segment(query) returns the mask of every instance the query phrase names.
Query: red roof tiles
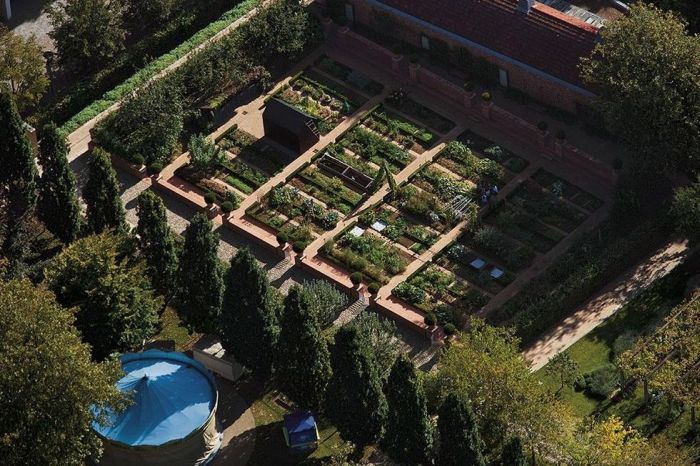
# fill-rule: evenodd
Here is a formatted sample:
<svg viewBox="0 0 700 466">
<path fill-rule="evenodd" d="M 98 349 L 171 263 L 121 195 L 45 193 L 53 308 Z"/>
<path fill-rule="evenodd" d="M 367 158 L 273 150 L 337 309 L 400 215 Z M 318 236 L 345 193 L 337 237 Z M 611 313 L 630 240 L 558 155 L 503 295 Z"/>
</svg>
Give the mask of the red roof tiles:
<svg viewBox="0 0 700 466">
<path fill-rule="evenodd" d="M 535 2 L 529 13 L 518 11 L 518 0 L 378 0 L 382 3 L 504 55 L 572 84 L 582 86 L 577 67 L 580 57 L 589 55 L 595 45 L 598 29 L 576 18 L 568 16 L 546 5 Z"/>
</svg>

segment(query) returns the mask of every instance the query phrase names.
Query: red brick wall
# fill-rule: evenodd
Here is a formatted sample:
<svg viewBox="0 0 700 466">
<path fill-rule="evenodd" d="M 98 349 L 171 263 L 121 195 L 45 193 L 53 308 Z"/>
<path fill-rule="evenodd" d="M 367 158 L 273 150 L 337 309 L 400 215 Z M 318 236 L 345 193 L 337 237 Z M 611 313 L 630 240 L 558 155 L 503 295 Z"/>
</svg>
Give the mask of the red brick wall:
<svg viewBox="0 0 700 466">
<path fill-rule="evenodd" d="M 536 100 L 571 113 L 576 113 L 576 103 L 586 104 L 590 102 L 590 98 L 539 76 L 532 75 L 529 71 L 516 65 L 505 62 L 489 55 L 485 55 L 474 49 L 466 47 L 446 37 L 437 37 L 447 43 L 450 48 L 467 48 L 472 55 L 486 59 L 508 72 L 510 86 L 526 93 Z M 407 20 L 396 18 L 394 20 L 398 25 L 392 33 L 397 39 L 420 48 L 421 35 L 436 37 L 434 33 L 423 28 Z M 373 29 L 377 29 L 377 18 L 385 13 L 375 9 L 362 0 L 346 0 L 354 5 L 355 21 Z M 433 0 L 437 9 L 439 1 Z"/>
</svg>

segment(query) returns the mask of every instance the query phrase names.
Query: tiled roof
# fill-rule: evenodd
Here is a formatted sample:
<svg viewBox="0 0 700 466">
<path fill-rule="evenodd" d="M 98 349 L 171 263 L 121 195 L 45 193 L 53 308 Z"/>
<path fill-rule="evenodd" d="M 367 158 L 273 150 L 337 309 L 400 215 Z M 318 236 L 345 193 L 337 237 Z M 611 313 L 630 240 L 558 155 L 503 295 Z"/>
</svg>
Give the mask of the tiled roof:
<svg viewBox="0 0 700 466">
<path fill-rule="evenodd" d="M 598 28 L 538 2 L 526 13 L 518 10 L 519 0 L 378 0 L 384 4 L 499 53 L 575 85 L 582 86 L 577 68 L 580 57 L 589 55 L 593 48 L 598 34 Z"/>
</svg>

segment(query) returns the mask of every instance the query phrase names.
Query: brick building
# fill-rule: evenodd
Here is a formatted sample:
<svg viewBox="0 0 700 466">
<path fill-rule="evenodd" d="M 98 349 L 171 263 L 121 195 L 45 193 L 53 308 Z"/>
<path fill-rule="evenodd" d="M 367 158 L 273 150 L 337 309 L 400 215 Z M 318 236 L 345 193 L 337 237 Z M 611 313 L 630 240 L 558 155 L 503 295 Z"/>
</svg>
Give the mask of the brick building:
<svg viewBox="0 0 700 466">
<path fill-rule="evenodd" d="M 578 70 L 579 58 L 589 55 L 599 37 L 599 22 L 588 22 L 534 0 L 344 0 L 344 13 L 353 26 L 386 37 L 391 37 L 455 66 L 509 88 L 523 92 L 536 100 L 572 113 L 579 113 L 594 95 L 581 81 Z"/>
</svg>

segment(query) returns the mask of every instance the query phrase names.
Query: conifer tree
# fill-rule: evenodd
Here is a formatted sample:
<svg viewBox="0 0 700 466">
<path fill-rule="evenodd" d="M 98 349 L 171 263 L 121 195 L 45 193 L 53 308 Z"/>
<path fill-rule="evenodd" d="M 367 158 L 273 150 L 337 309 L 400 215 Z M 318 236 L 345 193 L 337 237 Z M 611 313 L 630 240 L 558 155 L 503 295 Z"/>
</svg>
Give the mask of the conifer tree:
<svg viewBox="0 0 700 466">
<path fill-rule="evenodd" d="M 177 279 L 180 308 L 185 324 L 192 330 L 203 332 L 214 332 L 220 311 L 223 289 L 222 271 L 218 261 L 217 253 L 218 245 L 218 235 L 212 231 L 212 222 L 202 213 L 198 213 L 192 219 L 190 224 L 185 231 L 185 241 L 182 255 L 180 259 Z"/>
<path fill-rule="evenodd" d="M 267 377 L 271 374 L 275 347 L 279 333 L 279 311 L 277 301 L 273 298 L 266 272 L 259 265 L 249 250 L 245 248 L 240 250 L 231 260 L 230 267 L 225 279 L 225 289 L 220 319 L 219 331 L 223 347 L 234 356 L 237 361 L 250 369 L 261 377 Z"/>
<path fill-rule="evenodd" d="M 278 386 L 285 394 L 302 408 L 319 409 L 322 405 L 326 387 L 331 376 L 330 358 L 327 344 L 323 337 L 319 323 L 311 307 L 307 297 L 300 287 L 294 286 L 290 290 L 286 300 L 280 323 L 281 328 L 276 351 L 275 376 Z"/>
<path fill-rule="evenodd" d="M 385 173 L 386 178 L 388 183 L 390 192 L 392 195 L 396 193 L 398 188 L 396 182 L 392 173 L 390 169 L 386 159 L 382 159 L 382 169 Z"/>
<path fill-rule="evenodd" d="M 450 393 L 440 407 L 438 422 L 439 441 L 440 447 L 437 464 L 441 466 L 485 466 L 485 461 L 482 455 L 483 445 L 479 433 L 474 414 L 466 398 L 455 393 Z"/>
<path fill-rule="evenodd" d="M 118 231 L 127 231 L 124 208 L 120 195 L 120 186 L 115 172 L 112 166 L 109 154 L 100 148 L 96 148 L 92 153 L 88 162 L 88 179 L 83 191 L 83 198 L 87 206 L 87 232 L 98 234 L 107 229 L 114 229 Z"/>
<path fill-rule="evenodd" d="M 504 445 L 501 456 L 501 466 L 528 466 L 528 462 L 524 454 L 521 438 L 516 436 L 512 438 Z"/>
<path fill-rule="evenodd" d="M 383 438 L 383 445 L 388 454 L 397 462 L 409 464 L 425 464 L 430 461 L 433 431 L 431 422 L 428 416 L 426 399 L 421 379 L 412 362 L 404 353 L 394 363 L 388 378 L 386 388 L 386 396 L 388 404 L 388 413 L 386 425 L 386 431 Z"/>
<path fill-rule="evenodd" d="M 12 262 L 22 259 L 23 251 L 22 231 L 33 214 L 37 199 L 37 188 L 36 184 L 37 172 L 33 151 L 25 135 L 25 125 L 21 119 L 11 95 L 0 91 L 0 234 L 4 236 L 1 253 Z"/>
<path fill-rule="evenodd" d="M 76 178 L 68 163 L 68 150 L 65 139 L 56 126 L 52 123 L 44 127 L 40 144 L 39 162 L 42 168 L 42 173 L 39 186 L 39 196 L 38 209 L 40 218 L 48 229 L 64 243 L 70 243 L 78 237 L 82 221 L 80 208 L 76 192 Z"/>
<path fill-rule="evenodd" d="M 349 325 L 340 328 L 335 335 L 334 344 L 331 349 L 331 362 L 333 374 L 330 380 L 326 400 L 326 414 L 338 429 L 342 437 L 360 448 L 377 440 L 381 435 L 387 412 L 386 400 L 382 390 L 382 385 L 375 359 L 369 347 L 365 345 L 356 327 Z"/>
<path fill-rule="evenodd" d="M 171 230 L 167 222 L 166 210 L 160 197 L 150 190 L 145 190 L 138 196 L 137 213 L 138 217 L 137 232 L 139 237 L 140 247 L 148 266 L 148 272 L 156 289 L 164 291 L 166 295 L 171 295 L 174 291 L 178 260 L 176 243 Z"/>
</svg>

